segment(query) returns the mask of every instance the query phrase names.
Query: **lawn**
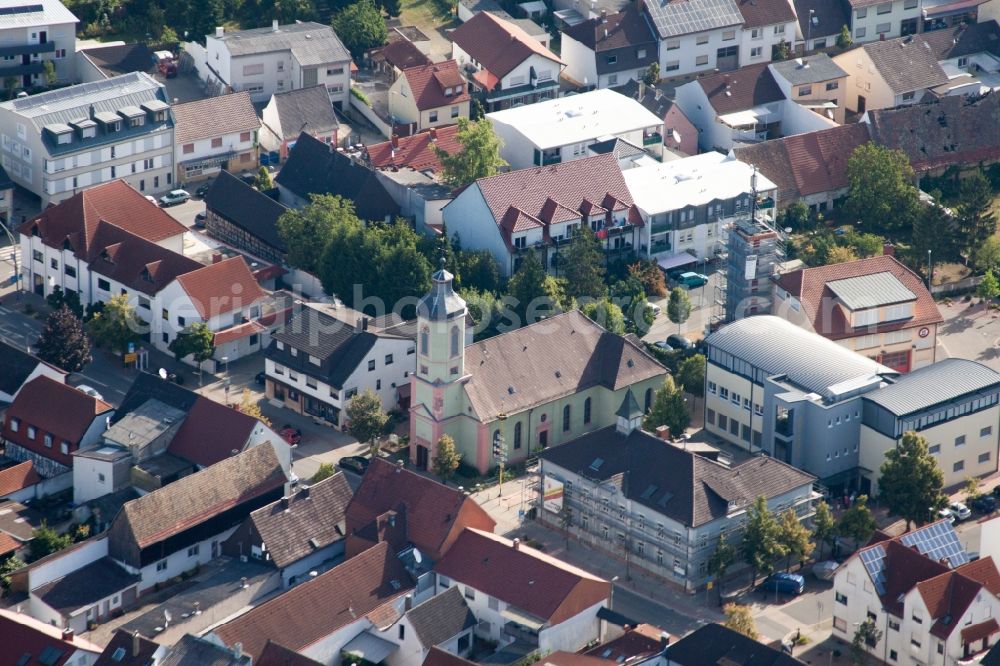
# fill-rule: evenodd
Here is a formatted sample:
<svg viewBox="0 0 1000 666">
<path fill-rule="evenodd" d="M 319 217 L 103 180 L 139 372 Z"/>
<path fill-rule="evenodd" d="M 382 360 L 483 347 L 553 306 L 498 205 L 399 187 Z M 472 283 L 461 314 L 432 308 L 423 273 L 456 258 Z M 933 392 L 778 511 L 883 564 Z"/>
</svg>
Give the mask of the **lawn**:
<svg viewBox="0 0 1000 666">
<path fill-rule="evenodd" d="M 424 30 L 433 30 L 453 20 L 455 5 L 449 0 L 401 0 L 401 12 L 399 18 L 402 25 L 414 25 Z"/>
</svg>

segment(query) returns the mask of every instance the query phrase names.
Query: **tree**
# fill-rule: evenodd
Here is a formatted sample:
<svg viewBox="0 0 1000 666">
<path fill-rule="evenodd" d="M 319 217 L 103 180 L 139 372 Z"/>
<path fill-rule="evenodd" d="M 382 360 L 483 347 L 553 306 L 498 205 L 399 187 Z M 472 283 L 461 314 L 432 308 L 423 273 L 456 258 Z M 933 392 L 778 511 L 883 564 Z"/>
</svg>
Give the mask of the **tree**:
<svg viewBox="0 0 1000 666">
<path fill-rule="evenodd" d="M 205 322 L 197 322 L 183 329 L 168 346 L 169 351 L 174 354 L 176 359 L 180 360 L 190 355 L 200 370 L 202 364 L 213 357 L 215 352 L 214 339 L 214 334 Z"/>
<path fill-rule="evenodd" d="M 500 168 L 507 165 L 500 155 L 501 141 L 494 131 L 491 121 L 484 119 L 473 121 L 460 117 L 455 139 L 461 148 L 456 152 L 450 154 L 435 146 L 435 152 L 442 166 L 441 177 L 444 182 L 453 188 L 463 187 L 481 178 L 497 175 Z"/>
<path fill-rule="evenodd" d="M 346 410 L 347 419 L 349 423 L 350 431 L 361 443 L 369 445 L 373 456 L 377 454 L 379 438 L 383 435 L 389 419 L 383 408 L 379 395 L 369 388 L 351 399 Z"/>
<path fill-rule="evenodd" d="M 8 76 L 3 79 L 4 88 L 7 93 L 8 99 L 13 99 L 20 84 L 20 78 L 15 76 Z"/>
<path fill-rule="evenodd" d="M 491 292 L 472 289 L 463 289 L 459 295 L 466 301 L 467 309 L 472 318 L 474 325 L 474 340 L 479 341 L 494 336 L 500 332 L 498 328 L 504 320 L 504 310 L 502 302 Z"/>
<path fill-rule="evenodd" d="M 697 397 L 704 397 L 704 389 L 706 365 L 706 357 L 701 354 L 694 354 L 680 362 L 676 375 L 677 380 L 686 392 Z"/>
<path fill-rule="evenodd" d="M 966 495 L 966 502 L 970 502 L 980 498 L 983 496 L 981 488 L 981 482 L 978 477 L 968 476 L 966 479 L 966 483 L 963 489 Z"/>
<path fill-rule="evenodd" d="M 41 335 L 34 344 L 39 358 L 68 372 L 78 372 L 91 361 L 90 343 L 80 319 L 72 313 L 67 305 L 63 304 L 59 309 L 52 312 L 46 319 Z"/>
<path fill-rule="evenodd" d="M 332 240 L 336 229 L 346 226 L 360 227 L 352 202 L 338 196 L 324 195 L 312 195 L 311 203 L 302 208 L 291 208 L 280 216 L 277 222 L 277 231 L 287 247 L 288 262 L 293 266 L 312 273 L 317 273 L 319 269 L 320 259 Z M 331 293 L 344 297 L 340 292 L 327 291 Z"/>
<path fill-rule="evenodd" d="M 826 263 L 831 264 L 843 263 L 857 260 L 859 258 L 850 247 L 835 245 L 828 250 Z"/>
<path fill-rule="evenodd" d="M 55 66 L 53 61 L 49 60 L 45 60 L 43 64 L 43 75 L 47 86 L 52 87 L 57 83 L 58 77 Z"/>
<path fill-rule="evenodd" d="M 321 464 L 310 480 L 310 484 L 315 484 L 328 478 L 337 473 L 337 471 L 333 463 L 326 462 Z"/>
<path fill-rule="evenodd" d="M 981 270 L 988 269 L 993 270 L 1000 269 L 1000 238 L 994 236 L 989 238 L 974 250 L 973 257 L 975 266 Z"/>
<path fill-rule="evenodd" d="M 721 591 L 721 586 L 727 571 L 736 561 L 738 554 L 737 548 L 728 542 L 726 535 L 723 532 L 719 537 L 715 549 L 709 559 L 707 565 L 708 572 L 712 577 L 716 579 Z"/>
<path fill-rule="evenodd" d="M 866 666 L 869 662 L 869 650 L 877 646 L 883 636 L 883 632 L 878 629 L 873 619 L 869 617 L 859 624 L 852 640 L 851 651 L 851 658 L 853 663 L 860 666 Z"/>
<path fill-rule="evenodd" d="M 501 281 L 499 266 L 496 260 L 488 250 L 464 250 L 456 252 L 456 259 L 458 270 L 462 280 L 461 284 L 462 288 L 472 288 L 482 291 L 496 292 L 500 289 Z"/>
<path fill-rule="evenodd" d="M 933 257 L 939 261 L 953 255 L 957 241 L 953 220 L 945 209 L 935 204 L 930 204 L 917 213 L 913 220 L 910 253 L 913 264 L 927 266 L 928 251 L 933 252 Z"/>
<path fill-rule="evenodd" d="M 554 306 L 545 289 L 546 274 L 537 255 L 533 249 L 529 249 L 517 270 L 508 283 L 507 293 L 512 300 L 512 305 L 519 318 L 521 324 L 533 323 L 536 314 L 545 315 L 550 313 Z"/>
<path fill-rule="evenodd" d="M 30 545 L 30 555 L 28 559 L 29 562 L 34 562 L 48 555 L 62 550 L 72 545 L 72 538 L 68 535 L 64 534 L 60 534 L 43 522 L 41 526 L 34 530 Z"/>
<path fill-rule="evenodd" d="M 378 0 L 378 7 L 385 12 L 388 17 L 398 17 L 401 11 L 401 0 Z"/>
<path fill-rule="evenodd" d="M 804 562 L 812 552 L 815 545 L 812 540 L 812 533 L 800 520 L 793 509 L 789 509 L 782 513 L 779 522 L 779 540 L 787 558 L 786 565 L 786 571 L 790 566 L 792 561 Z"/>
<path fill-rule="evenodd" d="M 813 517 L 813 530 L 812 535 L 819 549 L 819 556 L 821 560 L 824 553 L 824 545 L 832 545 L 836 535 L 836 522 L 828 504 L 824 501 L 820 501 L 815 506 L 815 513 Z"/>
<path fill-rule="evenodd" d="M 45 299 L 47 303 L 52 310 L 57 310 L 64 304 L 79 318 L 83 318 L 84 313 L 84 309 L 80 300 L 79 292 L 73 290 L 65 291 L 57 284 Z"/>
<path fill-rule="evenodd" d="M 374 0 L 360 0 L 346 7 L 334 16 L 332 26 L 354 58 L 359 61 L 367 50 L 386 44 L 387 36 L 387 27 Z"/>
<path fill-rule="evenodd" d="M 934 458 L 929 454 L 926 440 L 914 432 L 905 432 L 898 446 L 889 449 L 880 469 L 879 494 L 893 515 L 898 515 L 907 521 L 907 525 L 925 522 L 932 513 L 946 505 L 947 497 L 942 493 L 943 475 Z"/>
<path fill-rule="evenodd" d="M 667 307 L 667 315 L 669 320 L 678 325 L 678 333 L 680 333 L 682 324 L 687 321 L 691 313 L 692 305 L 687 291 L 680 287 L 676 287 L 671 291 Z"/>
<path fill-rule="evenodd" d="M 96 345 L 118 352 L 124 352 L 128 350 L 128 345 L 138 340 L 141 325 L 126 295 L 120 294 L 109 299 L 102 310 L 94 315 L 87 324 L 88 331 Z"/>
<path fill-rule="evenodd" d="M 882 254 L 884 250 L 885 242 L 885 238 L 879 235 L 871 233 L 863 233 L 859 234 L 853 232 L 846 235 L 845 240 L 847 246 L 852 249 L 858 257 L 866 258 Z"/>
<path fill-rule="evenodd" d="M 839 34 L 836 40 L 837 46 L 842 49 L 848 49 L 853 43 L 853 41 L 849 27 L 845 24 L 843 25 Z"/>
<path fill-rule="evenodd" d="M 445 434 L 438 440 L 436 456 L 433 461 L 433 468 L 435 473 L 445 482 L 451 478 L 457 470 L 461 462 L 462 457 L 461 453 L 457 450 L 454 439 L 449 435 Z"/>
<path fill-rule="evenodd" d="M 759 496 L 749 508 L 746 526 L 743 536 L 742 545 L 744 559 L 751 569 L 752 583 L 755 582 L 759 573 L 770 574 L 774 569 L 774 561 L 785 554 L 784 546 L 781 541 L 781 528 L 767 506 L 767 497 Z"/>
<path fill-rule="evenodd" d="M 681 390 L 675 385 L 673 377 L 668 375 L 660 389 L 656 393 L 652 405 L 643 422 L 643 428 L 648 431 L 654 431 L 657 427 L 665 425 L 669 428 L 671 437 L 678 437 L 682 435 L 690 422 L 690 416 Z"/>
<path fill-rule="evenodd" d="M 634 332 L 641 335 L 647 332 L 655 319 L 652 309 L 649 305 L 643 286 L 638 277 L 630 274 L 624 279 L 617 281 L 610 290 L 611 302 L 618 306 L 626 317 L 629 332 Z"/>
<path fill-rule="evenodd" d="M 851 507 L 840 516 L 836 530 L 840 536 L 851 539 L 856 546 L 867 542 L 871 537 L 877 527 L 876 520 L 867 505 L 868 497 L 860 494 L 855 500 Z"/>
<path fill-rule="evenodd" d="M 10 583 L 10 574 L 26 565 L 27 564 L 16 556 L 10 556 L 0 561 L 0 589 L 5 589 L 9 587 Z"/>
<path fill-rule="evenodd" d="M 782 38 L 778 44 L 772 46 L 772 60 L 778 61 L 787 60 L 791 55 L 791 48 L 788 42 L 787 42 Z"/>
<path fill-rule="evenodd" d="M 847 164 L 848 193 L 844 206 L 844 212 L 857 220 L 864 231 L 876 233 L 883 231 L 890 233 L 904 231 L 910 228 L 919 208 L 917 189 L 912 185 L 914 177 L 913 170 L 905 154 L 898 150 L 885 148 L 870 142 L 857 147 L 852 153 Z"/>
<path fill-rule="evenodd" d="M 589 226 L 584 225 L 575 234 L 564 254 L 561 265 L 565 267 L 564 274 L 567 285 L 567 295 L 572 298 L 579 299 L 583 298 L 600 299 L 607 295 L 607 287 L 604 280 L 605 272 L 604 259 L 599 240 Z"/>
<path fill-rule="evenodd" d="M 581 309 L 581 312 L 590 319 L 609 331 L 621 335 L 625 335 L 625 319 L 621 308 L 607 298 L 597 301 L 591 301 L 584 304 Z"/>
<path fill-rule="evenodd" d="M 271 422 L 262 412 L 260 406 L 249 388 L 244 388 L 241 397 L 238 410 L 242 413 L 257 419 L 267 426 L 271 426 Z"/>
<path fill-rule="evenodd" d="M 660 68 L 658 62 L 653 61 L 643 76 L 643 82 L 648 86 L 656 86 L 660 81 Z"/>
<path fill-rule="evenodd" d="M 988 239 L 995 235 L 997 228 L 997 220 L 992 211 L 993 192 L 989 181 L 981 170 L 976 170 L 970 175 L 962 179 L 960 187 L 960 202 L 957 207 L 957 220 L 961 235 L 965 243 L 964 249 L 969 256 Z"/>
<path fill-rule="evenodd" d="M 746 636 L 754 640 L 758 640 L 759 636 L 753 614 L 750 606 L 730 603 L 725 606 L 723 610 L 726 617 L 725 626 L 730 629 Z"/>
<path fill-rule="evenodd" d="M 987 270 L 976 290 L 976 295 L 984 300 L 991 301 L 1000 295 L 1000 283 L 994 274 L 992 270 Z"/>
<path fill-rule="evenodd" d="M 794 201 L 780 213 L 777 220 L 778 226 L 783 228 L 787 227 L 795 231 L 799 232 L 807 230 L 811 225 L 811 216 L 808 208 L 802 201 Z"/>
<path fill-rule="evenodd" d="M 648 297 L 661 298 L 667 295 L 666 285 L 663 272 L 655 262 L 651 261 L 643 261 L 641 260 L 628 266 L 628 271 L 630 275 L 639 279 L 642 285 L 644 291 Z"/>
<path fill-rule="evenodd" d="M 274 186 L 273 180 L 266 166 L 261 166 L 256 175 L 253 186 L 259 190 L 264 191 L 272 189 Z"/>
</svg>

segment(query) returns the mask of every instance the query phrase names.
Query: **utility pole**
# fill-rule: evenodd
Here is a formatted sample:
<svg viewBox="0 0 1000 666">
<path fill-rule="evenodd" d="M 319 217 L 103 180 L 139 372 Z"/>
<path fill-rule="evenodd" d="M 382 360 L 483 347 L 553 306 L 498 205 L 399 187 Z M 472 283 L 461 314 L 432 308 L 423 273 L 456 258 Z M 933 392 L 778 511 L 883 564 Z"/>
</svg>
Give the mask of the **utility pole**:
<svg viewBox="0 0 1000 666">
<path fill-rule="evenodd" d="M 494 441 L 493 448 L 493 453 L 499 464 L 499 489 L 498 498 L 502 496 L 502 490 L 504 467 L 507 455 L 505 443 L 505 423 L 507 416 L 506 412 L 501 412 L 497 417 L 500 422 L 499 437 Z"/>
</svg>

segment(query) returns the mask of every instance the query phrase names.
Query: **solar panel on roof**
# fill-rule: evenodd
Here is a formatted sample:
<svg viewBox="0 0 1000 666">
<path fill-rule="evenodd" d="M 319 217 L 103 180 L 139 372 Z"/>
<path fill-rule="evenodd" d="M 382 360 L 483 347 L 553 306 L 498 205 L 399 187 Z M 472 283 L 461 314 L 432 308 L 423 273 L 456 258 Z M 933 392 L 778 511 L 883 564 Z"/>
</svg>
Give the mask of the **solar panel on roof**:
<svg viewBox="0 0 1000 666">
<path fill-rule="evenodd" d="M 959 539 L 953 525 L 946 521 L 941 521 L 899 537 L 901 542 L 908 547 L 915 547 L 923 555 L 929 558 L 946 564 L 951 568 L 955 568 L 969 562 L 969 557 Z"/>
<path fill-rule="evenodd" d="M 16 14 L 42 12 L 44 10 L 43 5 L 20 5 L 22 6 L 0 7 L 0 16 L 14 15 Z"/>
</svg>

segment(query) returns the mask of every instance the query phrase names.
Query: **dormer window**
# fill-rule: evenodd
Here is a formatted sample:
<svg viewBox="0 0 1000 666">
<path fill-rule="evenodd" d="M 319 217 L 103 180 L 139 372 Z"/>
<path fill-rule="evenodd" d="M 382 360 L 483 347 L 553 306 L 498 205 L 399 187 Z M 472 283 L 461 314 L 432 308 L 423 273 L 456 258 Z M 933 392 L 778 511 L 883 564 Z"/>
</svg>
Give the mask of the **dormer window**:
<svg viewBox="0 0 1000 666">
<path fill-rule="evenodd" d="M 121 130 L 121 121 L 114 121 L 106 125 L 106 131 L 110 133 L 111 132 L 117 132 Z"/>
<path fill-rule="evenodd" d="M 129 123 L 131 127 L 138 127 L 144 125 L 144 117 L 140 116 L 130 118 Z"/>
<path fill-rule="evenodd" d="M 453 93 L 453 88 L 451 87 L 447 87 L 445 90 L 445 95 L 450 97 Z"/>
<path fill-rule="evenodd" d="M 150 272 L 148 268 L 144 268 L 142 272 L 142 279 L 147 282 L 153 283 L 153 277 Z"/>
</svg>

